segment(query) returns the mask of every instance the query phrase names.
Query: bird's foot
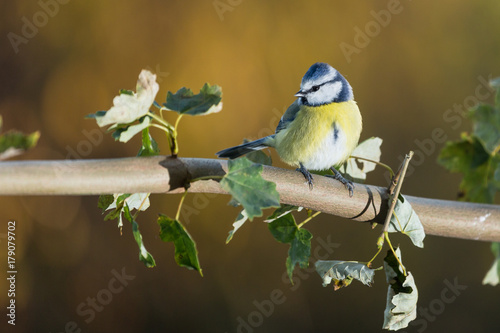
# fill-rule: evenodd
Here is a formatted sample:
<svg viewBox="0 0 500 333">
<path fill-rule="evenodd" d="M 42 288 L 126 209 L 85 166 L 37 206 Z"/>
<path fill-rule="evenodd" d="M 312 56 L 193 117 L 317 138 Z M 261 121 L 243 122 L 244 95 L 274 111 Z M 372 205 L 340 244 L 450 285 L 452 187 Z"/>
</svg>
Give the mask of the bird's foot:
<svg viewBox="0 0 500 333">
<path fill-rule="evenodd" d="M 311 173 L 300 163 L 300 167 L 296 169 L 296 171 L 300 171 L 302 173 L 306 180 L 309 186 L 310 190 L 314 189 L 313 188 L 313 178 Z"/>
<path fill-rule="evenodd" d="M 348 180 L 342 176 L 342 174 L 334 168 L 330 168 L 334 174 L 335 175 L 325 175 L 328 177 L 333 178 L 341 182 L 346 188 L 349 192 L 349 196 L 352 197 L 353 195 L 354 189 L 354 185 L 352 181 Z"/>
</svg>

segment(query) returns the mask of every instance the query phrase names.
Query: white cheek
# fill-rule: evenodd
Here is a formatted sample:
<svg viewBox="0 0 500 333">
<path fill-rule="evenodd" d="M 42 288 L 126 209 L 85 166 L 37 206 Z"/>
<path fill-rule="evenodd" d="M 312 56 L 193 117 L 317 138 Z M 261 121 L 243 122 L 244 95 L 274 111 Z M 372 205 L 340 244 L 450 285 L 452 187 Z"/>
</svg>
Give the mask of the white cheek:
<svg viewBox="0 0 500 333">
<path fill-rule="evenodd" d="M 327 94 L 333 99 L 337 98 L 339 95 L 342 89 L 343 84 L 339 81 L 338 81 L 328 85 L 324 88 L 327 88 Z"/>
<path fill-rule="evenodd" d="M 324 85 L 316 92 L 310 93 L 308 97 L 309 103 L 313 105 L 319 105 L 323 104 L 330 103 L 336 98 L 337 98 L 340 93 L 342 89 L 342 82 L 335 82 L 333 83 Z"/>
</svg>

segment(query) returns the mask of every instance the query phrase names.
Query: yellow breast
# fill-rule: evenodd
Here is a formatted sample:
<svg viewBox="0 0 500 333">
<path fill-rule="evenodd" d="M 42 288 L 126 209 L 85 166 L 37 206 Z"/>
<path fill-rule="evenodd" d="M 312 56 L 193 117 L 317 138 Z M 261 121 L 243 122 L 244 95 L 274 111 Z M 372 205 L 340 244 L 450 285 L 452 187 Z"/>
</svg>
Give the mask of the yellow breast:
<svg viewBox="0 0 500 333">
<path fill-rule="evenodd" d="M 350 155 L 358 143 L 362 127 L 362 121 L 359 109 L 355 101 L 348 101 L 340 103 L 333 103 L 316 107 L 302 105 L 295 118 L 286 128 L 276 134 L 274 145 L 281 159 L 286 163 L 293 166 L 298 166 L 301 162 L 307 169 L 316 170 L 324 170 L 344 162 Z"/>
</svg>

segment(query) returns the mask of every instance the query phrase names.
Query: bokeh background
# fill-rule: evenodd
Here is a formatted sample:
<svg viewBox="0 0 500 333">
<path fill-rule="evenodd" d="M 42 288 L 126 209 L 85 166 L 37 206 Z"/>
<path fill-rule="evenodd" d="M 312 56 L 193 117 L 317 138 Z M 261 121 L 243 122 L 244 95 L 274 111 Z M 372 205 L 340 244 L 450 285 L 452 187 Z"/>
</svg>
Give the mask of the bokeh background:
<svg viewBox="0 0 500 333">
<path fill-rule="evenodd" d="M 408 195 L 455 200 L 461 176 L 448 173 L 435 162 L 443 143 L 432 139 L 433 130 L 441 128 L 451 141 L 470 128 L 470 123 L 455 111 L 480 101 L 492 102 L 484 81 L 500 75 L 500 2 L 496 1 L 264 1 L 65 1 L 18 1 L 0 3 L 0 109 L 5 129 L 42 132 L 38 147 L 18 159 L 114 158 L 136 155 L 140 143 L 136 139 L 125 145 L 96 130 L 95 121 L 83 119 L 85 115 L 109 108 L 119 88 L 133 89 L 140 70 L 146 67 L 157 74 L 161 89 L 156 100 L 161 103 L 168 92 L 187 86 L 196 91 L 206 82 L 223 86 L 224 111 L 205 117 L 184 118 L 180 126 L 180 156 L 213 158 L 216 151 L 239 143 L 245 137 L 254 139 L 272 132 L 282 112 L 292 102 L 304 73 L 313 62 L 325 61 L 337 68 L 351 83 L 364 120 L 363 140 L 375 135 L 384 138 L 382 161 L 397 169 L 401 157 L 410 150 L 418 151 L 403 190 Z M 288 247 L 275 241 L 261 220 L 245 225 L 228 246 L 224 241 L 239 210 L 227 206 L 228 196 L 188 196 L 186 203 L 193 213 L 184 215 L 188 229 L 197 242 L 204 275 L 175 266 L 173 244 L 160 241 L 156 219 L 158 212 L 174 215 L 179 199 L 177 195 L 153 195 L 151 208 L 138 218 L 146 246 L 156 259 L 157 268 L 147 269 L 138 259 L 138 250 L 127 223 L 121 236 L 114 222 L 105 221 L 97 207 L 97 197 L 0 197 L 0 233 L 6 233 L 8 220 L 16 220 L 17 319 L 15 328 L 7 324 L 5 314 L 0 320 L 0 331 L 31 332 L 157 332 L 310 332 L 381 331 L 387 286 L 381 271 L 370 289 L 355 281 L 349 288 L 335 292 L 322 286 L 318 274 L 309 271 L 295 272 L 299 283 L 292 287 L 283 277 Z M 499 329 L 500 289 L 480 284 L 493 259 L 488 243 L 427 236 L 424 250 L 413 247 L 407 239 L 394 235 L 393 242 L 401 244 L 406 265 L 413 273 L 419 289 L 419 306 L 428 310 L 406 332 L 493 332 Z M 367 260 L 374 254 L 377 232 L 366 225 L 322 214 L 307 227 L 314 234 L 313 249 L 321 245 L 319 238 L 333 243 L 329 259 Z M 6 241 L 0 238 L 0 314 L 7 307 Z M 442 301 L 447 281 L 464 286 L 448 304 Z M 259 310 L 258 304 L 267 304 L 273 291 L 284 293 L 273 309 Z M 368 178 L 370 184 L 386 186 L 386 179 L 380 170 Z M 121 285 L 113 279 L 116 273 L 130 276 L 118 293 L 109 293 Z M 92 297 L 106 301 L 90 316 Z M 169 151 L 161 133 L 153 130 L 164 153 Z M 40 26 L 33 30 L 28 26 L 35 21 Z M 282 165 L 273 151 L 276 166 Z"/>
</svg>

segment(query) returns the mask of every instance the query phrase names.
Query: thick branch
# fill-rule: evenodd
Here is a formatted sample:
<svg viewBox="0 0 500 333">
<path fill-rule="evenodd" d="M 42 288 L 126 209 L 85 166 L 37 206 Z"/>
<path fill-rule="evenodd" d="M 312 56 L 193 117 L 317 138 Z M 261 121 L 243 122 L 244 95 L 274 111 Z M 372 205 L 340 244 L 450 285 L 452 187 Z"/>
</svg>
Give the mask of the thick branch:
<svg viewBox="0 0 500 333">
<path fill-rule="evenodd" d="M 184 186 L 190 179 L 213 175 L 222 176 L 227 168 L 227 162 L 222 160 L 183 158 L 176 159 L 163 156 L 128 158 L 105 160 L 20 161 L 0 162 L 0 195 L 87 195 L 148 192 L 155 193 L 178 193 L 184 191 Z M 366 185 L 356 184 L 353 198 L 349 198 L 345 189 L 339 182 L 325 177 L 315 176 L 315 184 L 312 192 L 304 183 L 303 175 L 295 171 L 264 166 L 263 175 L 265 179 L 275 182 L 281 197 L 281 202 L 309 208 L 318 211 L 359 221 L 371 221 L 383 223 L 387 207 L 387 197 L 385 188 Z M 406 196 L 421 219 L 427 234 L 485 241 L 500 241 L 500 206 L 430 199 Z M 226 193 L 215 180 L 194 182 L 188 191 L 195 192 Z"/>
</svg>

